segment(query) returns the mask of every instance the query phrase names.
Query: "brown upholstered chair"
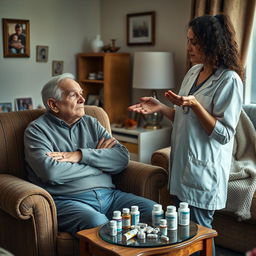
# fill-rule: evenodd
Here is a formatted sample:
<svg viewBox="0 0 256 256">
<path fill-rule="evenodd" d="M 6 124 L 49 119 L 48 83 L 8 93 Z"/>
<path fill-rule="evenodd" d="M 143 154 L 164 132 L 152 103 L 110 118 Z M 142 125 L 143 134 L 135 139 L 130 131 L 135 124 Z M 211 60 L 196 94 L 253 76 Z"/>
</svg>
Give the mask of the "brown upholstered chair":
<svg viewBox="0 0 256 256">
<path fill-rule="evenodd" d="M 58 232 L 57 227 L 56 208 L 53 200 L 50 194 L 43 189 L 27 181 L 25 172 L 23 135 L 25 129 L 30 122 L 44 113 L 44 110 L 28 110 L 24 111 L 5 113 L 0 113 L 0 246 L 18 256 L 43 255 L 41 256 L 62 255 L 79 255 L 78 241 L 67 233 Z M 167 178 L 166 172 L 162 168 L 141 163 L 130 161 L 127 169 L 113 178 L 116 186 L 124 191 L 130 192 L 158 201 L 160 188 L 166 185 Z M 105 111 L 99 107 L 91 106 L 85 106 L 85 110 L 86 114 L 96 117 L 107 130 L 111 131 L 108 117 Z"/>
</svg>

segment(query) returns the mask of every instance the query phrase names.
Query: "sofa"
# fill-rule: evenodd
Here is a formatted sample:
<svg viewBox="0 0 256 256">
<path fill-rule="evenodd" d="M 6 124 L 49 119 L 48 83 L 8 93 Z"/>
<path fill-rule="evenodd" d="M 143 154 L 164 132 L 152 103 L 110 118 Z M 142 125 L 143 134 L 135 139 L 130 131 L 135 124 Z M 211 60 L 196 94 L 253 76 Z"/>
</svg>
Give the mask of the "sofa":
<svg viewBox="0 0 256 256">
<path fill-rule="evenodd" d="M 57 227 L 56 207 L 50 194 L 42 188 L 35 185 L 26 180 L 26 175 L 24 159 L 24 149 L 23 137 L 24 131 L 29 123 L 44 113 L 44 110 L 28 110 L 6 113 L 0 113 L 0 246 L 17 256 L 37 256 L 49 256 L 58 255 L 67 256 L 79 255 L 79 247 L 78 240 L 67 233 L 63 232 L 58 232 Z M 130 161 L 128 167 L 121 173 L 113 177 L 116 187 L 124 191 L 133 193 L 159 202 L 159 191 L 167 182 L 167 174 L 165 170 L 160 167 L 154 166 L 132 161 Z M 94 106 L 85 106 L 85 110 L 86 114 L 96 117 L 107 130 L 111 133 L 109 120 L 105 111 L 101 108 Z"/>
<path fill-rule="evenodd" d="M 250 209 L 251 213 L 251 218 L 247 220 L 243 221 L 239 221 L 237 216 L 234 214 L 225 210 L 220 210 L 215 212 L 213 224 L 213 228 L 218 232 L 218 235 L 215 239 L 217 245 L 230 249 L 235 251 L 244 253 L 256 247 L 256 191 L 255 191 Z M 168 174 L 169 170 L 169 159 L 171 147 L 167 147 L 156 151 L 152 154 L 151 163 L 154 165 L 163 167 Z M 167 185 L 161 189 L 160 196 L 160 203 L 165 207 L 170 204 L 174 204 L 174 198 L 167 190 Z M 253 123 L 255 130 L 256 128 L 256 104 L 250 104 L 242 106 L 247 115 Z M 256 146 L 256 140 L 255 143 Z"/>
</svg>

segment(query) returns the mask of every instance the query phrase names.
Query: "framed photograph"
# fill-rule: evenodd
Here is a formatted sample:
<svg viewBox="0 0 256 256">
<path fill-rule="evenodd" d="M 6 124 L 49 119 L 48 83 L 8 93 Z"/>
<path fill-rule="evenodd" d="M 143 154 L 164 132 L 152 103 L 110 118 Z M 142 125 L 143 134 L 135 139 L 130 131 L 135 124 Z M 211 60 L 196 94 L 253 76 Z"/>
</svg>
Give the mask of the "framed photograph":
<svg viewBox="0 0 256 256">
<path fill-rule="evenodd" d="M 29 98 L 16 98 L 15 102 L 16 104 L 16 110 L 28 110 L 33 109 L 32 98 L 28 97 Z"/>
<path fill-rule="evenodd" d="M 0 112 L 11 112 L 12 110 L 12 103 L 11 102 L 7 102 L 5 103 L 0 103 Z"/>
<path fill-rule="evenodd" d="M 133 46 L 134 45 L 154 45 L 155 43 L 155 12 L 143 12 L 145 13 L 141 13 L 127 14 L 127 45 Z"/>
<path fill-rule="evenodd" d="M 63 67 L 64 63 L 63 61 L 55 60 L 53 61 L 52 62 L 52 76 L 54 76 L 59 75 L 63 73 Z"/>
<path fill-rule="evenodd" d="M 101 97 L 97 94 L 87 94 L 86 101 L 86 103 L 84 104 L 89 105 L 94 105 L 99 106 L 100 98 Z"/>
<path fill-rule="evenodd" d="M 39 62 L 47 62 L 48 60 L 48 46 L 36 46 L 36 61 Z"/>
<path fill-rule="evenodd" d="M 3 47 L 4 57 L 30 57 L 30 33 L 29 20 L 7 19 L 2 19 L 3 23 Z"/>
</svg>

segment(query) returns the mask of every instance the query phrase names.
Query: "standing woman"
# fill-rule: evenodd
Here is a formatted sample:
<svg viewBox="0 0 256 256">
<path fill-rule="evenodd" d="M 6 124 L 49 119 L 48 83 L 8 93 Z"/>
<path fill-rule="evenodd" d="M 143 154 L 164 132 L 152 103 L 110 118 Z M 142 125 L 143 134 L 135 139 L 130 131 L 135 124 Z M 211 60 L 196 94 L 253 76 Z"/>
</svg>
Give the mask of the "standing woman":
<svg viewBox="0 0 256 256">
<path fill-rule="evenodd" d="M 170 194 L 175 195 L 179 201 L 189 202 L 191 214 L 191 220 L 201 225 L 211 228 L 214 212 L 225 207 L 227 196 L 227 191 L 234 136 L 242 106 L 243 74 L 238 52 L 234 29 L 227 15 L 220 14 L 215 16 L 209 15 L 198 17 L 189 22 L 187 33 L 187 49 L 189 58 L 193 65 L 184 78 L 178 95 L 169 90 L 165 93 L 165 97 L 175 105 L 173 109 L 150 97 L 144 97 L 140 99 L 140 103 L 130 106 L 129 110 L 145 114 L 149 114 L 157 111 L 161 112 L 173 122 L 171 145 L 171 161 L 169 181 L 169 188 Z"/>
</svg>

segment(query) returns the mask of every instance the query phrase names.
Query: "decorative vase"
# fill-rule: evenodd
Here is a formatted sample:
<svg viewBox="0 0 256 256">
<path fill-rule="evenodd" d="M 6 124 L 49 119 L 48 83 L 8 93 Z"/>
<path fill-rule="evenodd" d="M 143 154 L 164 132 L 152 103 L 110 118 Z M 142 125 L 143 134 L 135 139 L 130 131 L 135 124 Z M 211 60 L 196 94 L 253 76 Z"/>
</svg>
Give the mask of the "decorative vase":
<svg viewBox="0 0 256 256">
<path fill-rule="evenodd" d="M 101 51 L 103 46 L 104 46 L 104 44 L 100 37 L 100 35 L 97 35 L 95 39 L 93 41 L 92 39 L 91 46 L 93 52 L 99 52 Z"/>
</svg>

